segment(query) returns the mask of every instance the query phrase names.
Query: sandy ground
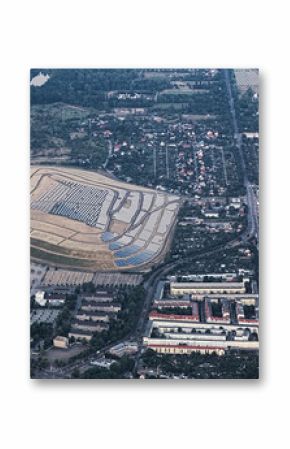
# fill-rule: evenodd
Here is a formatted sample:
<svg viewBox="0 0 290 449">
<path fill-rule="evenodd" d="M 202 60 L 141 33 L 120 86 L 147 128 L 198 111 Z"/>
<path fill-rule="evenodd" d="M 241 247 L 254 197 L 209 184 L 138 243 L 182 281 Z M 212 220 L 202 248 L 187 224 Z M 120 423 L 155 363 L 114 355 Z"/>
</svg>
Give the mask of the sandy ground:
<svg viewBox="0 0 290 449">
<path fill-rule="evenodd" d="M 110 225 L 110 231 L 114 233 L 120 233 L 120 234 L 125 232 L 128 226 L 127 224 L 118 220 L 112 220 L 111 224 Z"/>
<path fill-rule="evenodd" d="M 75 231 L 70 230 L 60 226 L 58 226 L 40 221 L 31 219 L 31 228 L 36 230 L 40 230 L 44 232 L 50 233 L 64 238 L 68 238 L 74 234 L 75 234 Z M 95 236 L 94 239 L 96 240 Z"/>
</svg>

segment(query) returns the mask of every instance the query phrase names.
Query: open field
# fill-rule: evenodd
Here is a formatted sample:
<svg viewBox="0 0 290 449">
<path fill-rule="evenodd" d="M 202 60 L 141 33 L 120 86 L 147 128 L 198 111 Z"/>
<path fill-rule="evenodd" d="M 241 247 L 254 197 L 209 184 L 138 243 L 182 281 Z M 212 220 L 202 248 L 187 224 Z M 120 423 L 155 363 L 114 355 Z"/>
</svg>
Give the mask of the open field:
<svg viewBox="0 0 290 449">
<path fill-rule="evenodd" d="M 112 179 L 97 173 L 68 168 L 40 167 L 31 169 L 31 256 L 33 260 L 58 266 L 92 271 L 121 270 L 146 270 L 151 265 L 164 258 L 177 216 L 180 200 L 178 196 L 164 193 Z"/>
<path fill-rule="evenodd" d="M 259 85 L 259 70 L 257 69 L 238 69 L 234 70 L 237 86 L 241 93 L 245 92 L 249 88 L 251 88 L 254 92 L 258 93 Z"/>
<path fill-rule="evenodd" d="M 72 141 L 80 139 L 86 136 L 86 132 L 79 132 L 81 125 L 93 111 L 91 108 L 84 108 L 62 103 L 53 103 L 51 104 L 35 104 L 31 106 L 31 112 L 30 116 L 31 120 L 31 165 L 35 166 L 41 164 L 71 164 L 74 159 L 74 152 L 72 152 L 72 146 L 76 147 L 81 146 L 81 143 L 72 145 Z"/>
</svg>

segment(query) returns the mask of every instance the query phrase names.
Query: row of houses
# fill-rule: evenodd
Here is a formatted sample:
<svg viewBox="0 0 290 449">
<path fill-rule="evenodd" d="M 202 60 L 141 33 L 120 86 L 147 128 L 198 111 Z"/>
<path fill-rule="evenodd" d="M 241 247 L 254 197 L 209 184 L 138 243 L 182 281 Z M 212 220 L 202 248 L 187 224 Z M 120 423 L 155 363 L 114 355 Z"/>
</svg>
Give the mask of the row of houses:
<svg viewBox="0 0 290 449">
<path fill-rule="evenodd" d="M 109 330 L 111 320 L 115 319 L 117 314 L 121 309 L 121 305 L 115 301 L 112 293 L 104 290 L 100 290 L 94 293 L 83 293 L 80 298 L 81 304 L 75 315 L 69 335 L 70 338 L 73 337 L 77 340 L 83 340 L 90 341 L 95 333 Z"/>
</svg>

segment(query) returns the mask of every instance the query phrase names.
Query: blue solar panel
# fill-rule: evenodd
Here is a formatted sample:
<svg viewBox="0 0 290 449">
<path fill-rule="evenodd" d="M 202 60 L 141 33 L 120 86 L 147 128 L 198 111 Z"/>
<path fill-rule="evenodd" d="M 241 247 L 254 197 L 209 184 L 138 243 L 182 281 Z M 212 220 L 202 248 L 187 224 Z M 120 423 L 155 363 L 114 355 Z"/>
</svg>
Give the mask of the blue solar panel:
<svg viewBox="0 0 290 449">
<path fill-rule="evenodd" d="M 80 221 L 94 227 L 97 223 L 99 214 L 107 192 L 94 187 L 90 187 L 75 183 L 69 182 L 65 182 L 64 185 L 53 187 L 40 198 L 39 200 L 32 202 L 32 208 L 42 210 L 55 215 L 67 217 L 71 219 Z"/>
<path fill-rule="evenodd" d="M 112 240 L 114 238 L 114 234 L 110 232 L 104 232 L 102 235 L 102 240 L 105 242 Z"/>
<path fill-rule="evenodd" d="M 122 267 L 126 266 L 128 265 L 127 261 L 123 259 L 118 259 L 120 260 L 116 260 L 115 262 L 117 266 Z"/>
<path fill-rule="evenodd" d="M 145 251 L 135 256 L 129 258 L 125 260 L 121 259 L 116 260 L 116 262 L 117 266 L 136 265 L 143 263 L 152 258 L 153 253 L 148 251 Z"/>
<path fill-rule="evenodd" d="M 121 246 L 122 248 L 122 244 L 121 244 L 117 242 L 113 242 L 109 244 L 109 249 L 112 250 L 116 250 L 120 248 Z"/>
<path fill-rule="evenodd" d="M 127 247 L 116 252 L 115 255 L 115 256 L 120 257 L 127 257 L 127 256 L 136 252 L 140 249 L 140 247 L 136 245 L 132 245 L 132 246 Z"/>
<path fill-rule="evenodd" d="M 144 262 L 152 257 L 148 254 L 138 254 L 140 255 L 133 257 L 131 257 L 126 261 L 133 265 L 138 264 Z"/>
</svg>

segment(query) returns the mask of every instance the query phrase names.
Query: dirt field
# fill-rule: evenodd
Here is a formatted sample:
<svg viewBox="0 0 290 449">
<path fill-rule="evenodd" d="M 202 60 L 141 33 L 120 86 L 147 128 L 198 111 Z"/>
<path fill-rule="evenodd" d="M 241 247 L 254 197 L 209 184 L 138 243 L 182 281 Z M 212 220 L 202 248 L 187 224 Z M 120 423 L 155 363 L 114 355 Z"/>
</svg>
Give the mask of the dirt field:
<svg viewBox="0 0 290 449">
<path fill-rule="evenodd" d="M 121 233 L 125 232 L 126 228 L 127 228 L 127 224 L 124 223 L 120 221 L 116 220 L 112 220 L 110 227 L 110 231 L 113 232 Z"/>
<path fill-rule="evenodd" d="M 49 223 L 45 223 L 41 221 L 31 219 L 31 226 L 32 228 L 37 230 L 41 230 L 45 232 L 59 236 L 64 238 L 68 238 L 75 234 L 75 231 L 70 230 L 60 226 L 54 225 Z"/>
<path fill-rule="evenodd" d="M 67 349 L 64 349 L 52 348 L 45 352 L 45 356 L 48 360 L 49 362 L 53 363 L 57 360 L 68 360 L 72 357 L 75 356 L 88 349 L 88 347 L 83 345 L 74 345 Z"/>
</svg>

